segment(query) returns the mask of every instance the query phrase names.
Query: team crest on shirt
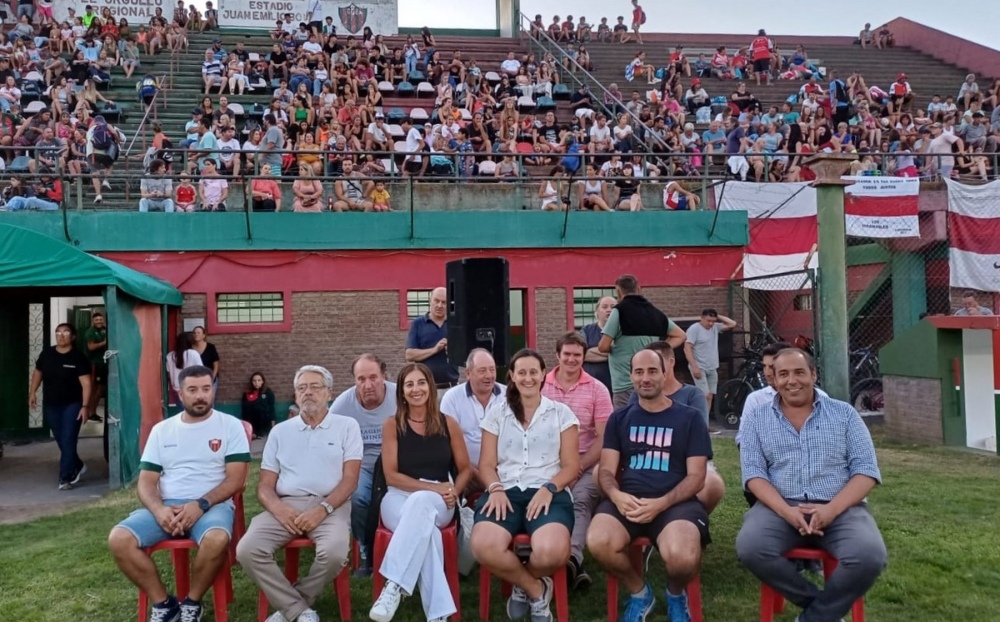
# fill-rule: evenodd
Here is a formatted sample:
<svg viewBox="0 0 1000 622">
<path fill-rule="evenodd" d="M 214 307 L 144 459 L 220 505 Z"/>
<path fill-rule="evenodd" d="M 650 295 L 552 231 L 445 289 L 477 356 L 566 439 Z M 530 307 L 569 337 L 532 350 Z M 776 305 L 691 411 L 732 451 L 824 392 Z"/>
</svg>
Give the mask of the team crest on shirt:
<svg viewBox="0 0 1000 622">
<path fill-rule="evenodd" d="M 214 452 L 218 452 L 221 447 L 222 443 L 222 439 L 210 439 L 208 442 L 210 449 Z"/>
</svg>

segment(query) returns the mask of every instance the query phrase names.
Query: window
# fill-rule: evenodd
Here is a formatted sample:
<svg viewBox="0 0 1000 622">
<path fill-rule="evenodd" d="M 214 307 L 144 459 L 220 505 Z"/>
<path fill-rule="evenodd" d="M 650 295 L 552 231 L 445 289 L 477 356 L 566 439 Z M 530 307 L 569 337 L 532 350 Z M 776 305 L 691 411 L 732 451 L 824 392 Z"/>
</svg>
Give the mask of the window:
<svg viewBox="0 0 1000 622">
<path fill-rule="evenodd" d="M 615 297 L 615 289 L 613 288 L 577 288 L 573 290 L 574 304 L 574 327 L 579 330 L 584 326 L 595 321 L 595 310 L 600 299 L 607 296 Z"/>
<path fill-rule="evenodd" d="M 407 293 L 407 314 L 408 320 L 411 321 L 430 312 L 431 290 L 409 290 Z"/>
<path fill-rule="evenodd" d="M 284 319 L 284 302 L 282 293 L 250 293 L 246 294 L 218 294 L 216 300 L 217 324 L 248 324 L 282 323 Z"/>
<path fill-rule="evenodd" d="M 793 301 L 794 310 L 799 311 L 809 311 L 813 310 L 812 295 L 810 294 L 797 294 Z"/>
</svg>

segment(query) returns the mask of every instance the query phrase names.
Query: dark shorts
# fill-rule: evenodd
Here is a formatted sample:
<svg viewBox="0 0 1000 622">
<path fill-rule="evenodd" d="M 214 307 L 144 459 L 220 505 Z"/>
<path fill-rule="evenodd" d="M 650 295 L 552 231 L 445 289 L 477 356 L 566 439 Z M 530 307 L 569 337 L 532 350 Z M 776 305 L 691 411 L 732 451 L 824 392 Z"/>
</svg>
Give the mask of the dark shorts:
<svg viewBox="0 0 1000 622">
<path fill-rule="evenodd" d="M 96 385 L 107 386 L 108 382 L 108 368 L 106 364 L 92 363 L 92 380 Z"/>
<path fill-rule="evenodd" d="M 574 516 L 573 501 L 570 493 L 566 490 L 561 491 L 553 497 L 547 514 L 543 514 L 530 521 L 526 519 L 526 512 L 528 504 L 538 489 L 528 489 L 523 491 L 517 488 L 512 488 L 505 491 L 514 511 L 508 511 L 505 520 L 501 521 L 493 515 L 487 517 L 482 510 L 489 497 L 488 493 L 482 495 L 476 504 L 475 523 L 488 522 L 499 525 L 513 535 L 524 534 L 532 535 L 539 528 L 551 523 L 563 524 L 571 534 L 574 526 Z"/>
<path fill-rule="evenodd" d="M 113 167 L 114 161 L 111 157 L 106 154 L 100 153 L 93 153 L 91 157 L 94 165 L 95 164 L 106 169 Z"/>
<path fill-rule="evenodd" d="M 420 173 L 424 162 L 418 162 L 411 160 L 404 164 L 404 169 L 407 173 L 414 174 Z"/>
<path fill-rule="evenodd" d="M 755 73 L 766 73 L 770 71 L 770 58 L 766 59 L 756 60 L 753 63 Z"/>
<path fill-rule="evenodd" d="M 595 514 L 606 514 L 614 516 L 626 529 L 632 541 L 640 537 L 645 537 L 655 543 L 658 536 L 669 523 L 680 520 L 684 520 L 694 523 L 700 530 L 702 548 L 711 543 L 708 514 L 703 504 L 698 499 L 692 499 L 673 506 L 657 516 L 649 523 L 640 524 L 631 522 L 621 514 L 613 502 L 606 498 L 600 502 L 595 510 Z"/>
</svg>

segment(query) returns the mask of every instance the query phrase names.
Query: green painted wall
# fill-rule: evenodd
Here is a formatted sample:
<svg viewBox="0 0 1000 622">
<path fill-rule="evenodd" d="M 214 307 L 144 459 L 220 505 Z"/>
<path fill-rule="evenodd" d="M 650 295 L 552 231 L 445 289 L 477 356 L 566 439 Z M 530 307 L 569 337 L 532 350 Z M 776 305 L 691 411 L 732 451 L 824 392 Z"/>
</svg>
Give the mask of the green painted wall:
<svg viewBox="0 0 1000 622">
<path fill-rule="evenodd" d="M 964 447 L 966 443 L 965 422 L 955 383 L 952 360 L 962 358 L 962 330 L 940 330 L 924 319 L 899 334 L 879 352 L 880 370 L 884 375 L 935 379 L 941 381 L 941 415 L 945 445 Z"/>
<path fill-rule="evenodd" d="M 566 222 L 564 213 L 529 211 L 480 211 L 462 212 L 428 211 L 381 213 L 305 214 L 281 213 L 211 213 L 167 214 L 161 213 L 69 211 L 66 215 L 70 242 L 86 251 L 294 250 L 322 249 L 365 250 L 422 248 L 426 249 L 640 247 L 744 246 L 748 240 L 746 211 L 726 211 L 609 213 L 571 212 Z M 63 213 L 0 213 L 0 221 L 28 228 L 64 241 Z"/>
</svg>

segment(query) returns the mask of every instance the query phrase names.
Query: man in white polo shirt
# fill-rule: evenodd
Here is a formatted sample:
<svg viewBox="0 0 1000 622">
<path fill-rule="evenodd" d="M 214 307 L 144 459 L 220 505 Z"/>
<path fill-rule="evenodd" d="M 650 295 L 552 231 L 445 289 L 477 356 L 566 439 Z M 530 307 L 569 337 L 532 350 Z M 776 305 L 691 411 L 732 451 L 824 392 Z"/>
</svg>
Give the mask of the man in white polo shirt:
<svg viewBox="0 0 1000 622">
<path fill-rule="evenodd" d="M 496 382 L 496 363 L 490 352 L 482 348 L 475 348 L 469 354 L 466 361 L 465 372 L 468 381 L 457 385 L 447 391 L 442 399 L 440 407 L 441 412 L 457 420 L 463 432 L 473 473 L 469 488 L 475 491 L 481 491 L 482 487 L 479 481 L 478 463 L 480 455 L 481 437 L 480 425 L 486 414 L 494 405 L 506 403 L 506 387 Z"/>
<path fill-rule="evenodd" d="M 318 622 L 319 617 L 311 607 L 326 585 L 342 570 L 349 554 L 351 497 L 357 486 L 364 448 L 359 423 L 349 417 L 328 413 L 327 405 L 332 398 L 333 379 L 329 371 L 322 367 L 309 365 L 298 369 L 293 382 L 299 416 L 282 422 L 272 429 L 264 449 L 257 495 L 265 511 L 255 517 L 237 548 L 237 558 L 253 582 L 259 586 L 276 610 L 267 622 Z M 292 539 L 304 536 L 311 538 L 316 545 L 316 556 L 308 574 L 292 585 L 274 560 L 274 553 Z"/>
<path fill-rule="evenodd" d="M 571 538 L 571 554 L 567 569 L 569 586 L 575 589 L 587 588 L 593 582 L 582 566 L 587 531 L 600 496 L 593 477 L 593 470 L 599 461 L 601 453 L 605 426 L 613 411 L 611 396 L 605 385 L 582 369 L 587 348 L 587 342 L 580 333 L 574 331 L 565 334 L 556 342 L 557 366 L 547 374 L 541 393 L 545 397 L 569 406 L 579 421 L 580 476 L 571 487 L 575 520 Z"/>
<path fill-rule="evenodd" d="M 186 368 L 179 375 L 180 397 L 184 411 L 153 426 L 141 458 L 137 492 L 143 506 L 111 530 L 109 548 L 119 569 L 152 601 L 151 622 L 201 619 L 201 599 L 214 581 L 228 554 L 234 519 L 234 505 L 231 499 L 245 485 L 250 459 L 249 441 L 241 421 L 213 408 L 214 394 L 211 369 L 200 365 Z M 189 589 L 183 603 L 168 593 L 150 556 L 142 550 L 172 538 L 190 538 L 199 544 Z"/>
</svg>

